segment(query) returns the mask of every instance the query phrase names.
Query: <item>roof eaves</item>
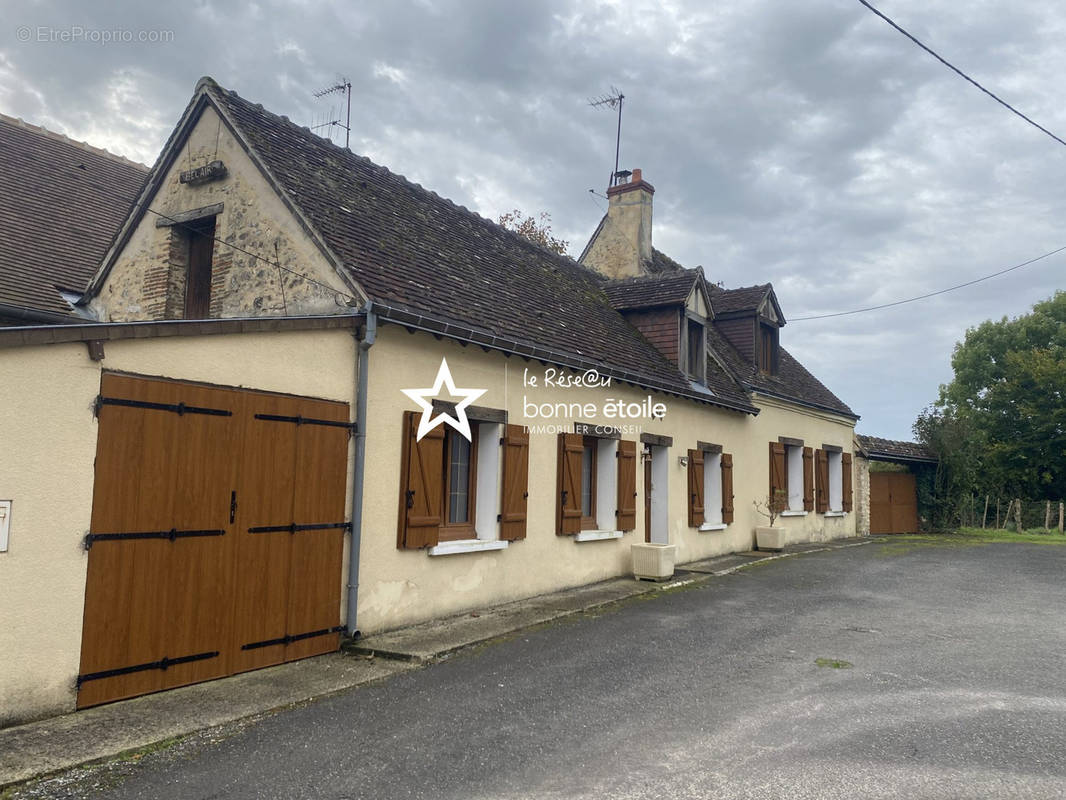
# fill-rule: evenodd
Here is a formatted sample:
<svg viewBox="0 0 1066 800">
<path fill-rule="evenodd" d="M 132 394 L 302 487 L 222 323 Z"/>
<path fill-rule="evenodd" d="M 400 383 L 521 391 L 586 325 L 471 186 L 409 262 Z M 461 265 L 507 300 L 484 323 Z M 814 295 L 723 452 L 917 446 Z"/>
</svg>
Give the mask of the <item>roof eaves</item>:
<svg viewBox="0 0 1066 800">
<path fill-rule="evenodd" d="M 648 376 L 604 365 L 575 354 L 562 352 L 509 337 L 503 337 L 420 312 L 414 312 L 374 301 L 370 309 L 383 321 L 407 328 L 478 345 L 484 348 L 545 362 L 575 370 L 595 370 L 605 376 L 636 386 L 746 414 L 756 415 L 760 412 L 755 406 L 739 404 L 715 395 L 681 388 L 680 377 L 678 386 L 670 387 Z"/>
<path fill-rule="evenodd" d="M 832 414 L 858 421 L 862 417 L 852 412 L 847 412 L 822 404 L 800 399 L 790 395 L 769 390 L 754 385 L 749 381 L 742 381 L 745 388 L 754 395 L 763 395 L 792 403 L 797 405 Z"/>
</svg>

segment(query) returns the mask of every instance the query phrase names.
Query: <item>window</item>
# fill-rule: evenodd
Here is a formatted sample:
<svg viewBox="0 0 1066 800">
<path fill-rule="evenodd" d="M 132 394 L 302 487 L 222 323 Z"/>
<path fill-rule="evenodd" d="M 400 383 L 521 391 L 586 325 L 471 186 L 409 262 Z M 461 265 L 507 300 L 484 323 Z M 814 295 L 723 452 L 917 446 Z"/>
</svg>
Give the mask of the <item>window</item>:
<svg viewBox="0 0 1066 800">
<path fill-rule="evenodd" d="M 732 455 L 721 451 L 721 446 L 701 444 L 699 448 L 688 452 L 689 504 L 689 526 L 705 530 L 721 530 L 733 521 L 733 500 Z"/>
<path fill-rule="evenodd" d="M 783 515 L 801 515 L 814 509 L 814 481 L 813 466 L 814 452 L 812 448 L 804 446 L 802 440 L 781 437 L 779 441 L 770 443 L 770 480 L 768 502 L 772 503 Z"/>
<path fill-rule="evenodd" d="M 757 367 L 766 374 L 776 375 L 778 371 L 779 355 L 779 330 L 776 325 L 761 321 L 759 325 L 757 349 Z"/>
<path fill-rule="evenodd" d="M 597 441 L 594 437 L 584 436 L 583 441 L 581 472 L 581 530 L 587 530 L 596 529 L 596 483 Z"/>
<path fill-rule="evenodd" d="M 613 436 L 586 435 L 583 431 L 594 427 L 577 423 L 578 434 L 559 434 L 557 529 L 559 535 L 578 534 L 578 542 L 596 538 L 611 538 L 606 536 L 584 536 L 583 532 L 620 534 L 621 531 L 632 530 L 636 523 L 636 442 L 621 441 Z"/>
<path fill-rule="evenodd" d="M 508 542 L 525 538 L 528 491 L 528 433 L 522 426 L 506 425 L 504 413 L 470 407 L 466 410 L 471 422 L 472 439 L 468 440 L 449 427 L 439 425 L 418 441 L 417 432 L 421 412 L 406 411 L 403 416 L 402 476 L 397 546 L 402 549 L 428 548 L 431 556 L 507 547 Z"/>
<path fill-rule="evenodd" d="M 704 383 L 706 379 L 705 330 L 704 325 L 698 320 L 686 318 L 687 331 L 686 344 L 687 362 L 686 371 L 690 378 L 700 383 Z"/>
<path fill-rule="evenodd" d="M 479 425 L 471 425 L 472 442 L 451 428 L 446 429 L 444 443 L 446 483 L 444 493 L 443 523 L 439 537 L 440 541 L 476 538 L 474 513 L 477 483 L 476 459 Z"/>
<path fill-rule="evenodd" d="M 816 453 L 817 500 L 816 509 L 819 513 L 827 513 L 831 515 L 842 515 L 852 510 L 852 457 L 850 453 L 844 453 L 840 447 L 831 445 L 824 445 Z"/>
<path fill-rule="evenodd" d="M 184 314 L 184 319 L 206 319 L 210 317 L 211 286 L 212 278 L 212 263 L 215 229 L 215 217 L 211 216 L 183 224 L 180 229 L 186 237 L 188 242 Z"/>
</svg>

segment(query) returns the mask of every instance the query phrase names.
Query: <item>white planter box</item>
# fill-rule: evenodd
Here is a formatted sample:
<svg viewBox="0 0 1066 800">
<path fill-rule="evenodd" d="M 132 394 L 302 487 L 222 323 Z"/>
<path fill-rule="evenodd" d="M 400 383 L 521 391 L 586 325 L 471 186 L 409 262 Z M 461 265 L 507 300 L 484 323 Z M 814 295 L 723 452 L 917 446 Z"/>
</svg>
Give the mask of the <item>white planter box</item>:
<svg viewBox="0 0 1066 800">
<path fill-rule="evenodd" d="M 676 546 L 669 544 L 635 543 L 631 547 L 633 563 L 633 571 L 636 578 L 661 581 L 673 578 L 676 553 Z"/>
<path fill-rule="evenodd" d="M 756 539 L 756 543 L 758 551 L 782 551 L 785 545 L 785 531 L 783 528 L 771 527 L 755 527 Z"/>
</svg>

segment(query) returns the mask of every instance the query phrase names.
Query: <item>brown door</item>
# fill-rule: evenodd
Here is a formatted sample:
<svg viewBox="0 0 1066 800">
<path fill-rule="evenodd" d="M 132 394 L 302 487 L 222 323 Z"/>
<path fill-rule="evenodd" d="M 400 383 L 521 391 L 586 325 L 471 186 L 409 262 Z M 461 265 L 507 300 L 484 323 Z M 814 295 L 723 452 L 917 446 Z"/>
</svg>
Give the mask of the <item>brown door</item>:
<svg viewBox="0 0 1066 800">
<path fill-rule="evenodd" d="M 916 484 L 914 475 L 906 473 L 870 472 L 870 529 L 872 534 L 897 533 L 911 533 L 918 531 Z"/>
<path fill-rule="evenodd" d="M 336 648 L 339 621 L 348 409 L 344 404 L 108 374 L 102 379 L 92 521 L 86 544 L 89 549 L 78 704 L 79 708 L 199 681 Z M 284 532 L 248 532 L 258 526 L 285 527 Z M 256 419 L 256 414 L 271 413 L 294 421 Z M 243 649 L 273 638 L 281 642 Z"/>
</svg>

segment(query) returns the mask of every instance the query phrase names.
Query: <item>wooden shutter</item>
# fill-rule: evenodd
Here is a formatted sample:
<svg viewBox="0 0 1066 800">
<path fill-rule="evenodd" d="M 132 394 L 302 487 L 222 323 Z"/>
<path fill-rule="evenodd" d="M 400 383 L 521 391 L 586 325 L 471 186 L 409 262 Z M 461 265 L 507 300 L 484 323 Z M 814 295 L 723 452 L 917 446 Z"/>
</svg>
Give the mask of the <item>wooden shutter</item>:
<svg viewBox="0 0 1066 800">
<path fill-rule="evenodd" d="M 722 520 L 724 524 L 731 524 L 734 520 L 733 485 L 733 460 L 731 454 L 723 453 L 721 459 L 722 501 Z"/>
<path fill-rule="evenodd" d="M 779 511 L 788 508 L 788 492 L 786 454 L 785 445 L 779 442 L 769 442 L 769 449 L 770 479 L 768 501 Z"/>
<path fill-rule="evenodd" d="M 398 547 L 402 549 L 416 549 L 438 545 L 441 520 L 444 460 L 444 431 L 439 425 L 426 434 L 421 441 L 415 441 L 421 412 L 405 411 L 403 427 L 404 436 L 403 445 L 399 521 Z"/>
<path fill-rule="evenodd" d="M 853 486 L 852 463 L 852 453 L 842 453 L 842 510 L 845 512 L 851 512 L 853 508 Z"/>
<path fill-rule="evenodd" d="M 503 442 L 502 489 L 500 539 L 514 541 L 526 538 L 527 520 L 529 437 L 528 431 L 523 425 L 505 425 Z"/>
<path fill-rule="evenodd" d="M 828 489 L 828 452 L 819 448 L 815 453 L 816 491 L 816 499 L 815 510 L 819 513 L 825 513 L 828 509 L 829 504 L 828 499 L 829 492 Z"/>
<path fill-rule="evenodd" d="M 688 480 L 688 526 L 697 528 L 703 524 L 705 519 L 704 506 L 704 455 L 702 450 L 690 450 L 688 452 L 688 466 L 687 470 Z"/>
<path fill-rule="evenodd" d="M 584 448 L 582 434 L 559 434 L 557 477 L 557 535 L 568 535 L 581 532 L 581 483 L 582 461 Z"/>
<path fill-rule="evenodd" d="M 803 507 L 805 511 L 810 511 L 814 510 L 814 489 L 813 448 L 804 446 L 802 455 L 803 459 Z"/>
<path fill-rule="evenodd" d="M 618 530 L 628 531 L 636 528 L 636 442 L 622 440 L 618 442 L 617 457 L 617 494 L 616 523 Z"/>
</svg>

